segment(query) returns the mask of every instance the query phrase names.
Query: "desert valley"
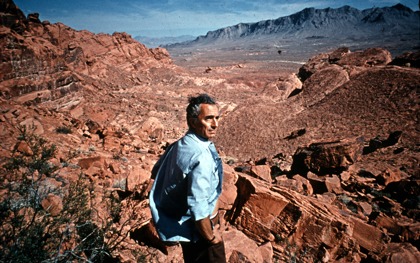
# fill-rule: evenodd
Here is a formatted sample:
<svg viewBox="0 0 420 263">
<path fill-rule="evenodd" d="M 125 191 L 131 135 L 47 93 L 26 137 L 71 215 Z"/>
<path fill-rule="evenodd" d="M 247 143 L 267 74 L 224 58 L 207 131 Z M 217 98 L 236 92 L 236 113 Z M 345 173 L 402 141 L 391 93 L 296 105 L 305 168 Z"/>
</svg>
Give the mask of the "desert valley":
<svg viewBox="0 0 420 263">
<path fill-rule="evenodd" d="M 39 14 L 25 14 L 10 0 L 0 2 L 0 141 L 0 262 L 183 262 L 180 245 L 166 246 L 156 236 L 148 206 L 148 195 L 153 180 L 149 177 L 152 167 L 169 144 L 180 138 L 187 130 L 185 111 L 189 96 L 207 92 L 218 100 L 221 111 L 220 131 L 214 141 L 223 160 L 225 176 L 221 201 L 223 234 L 228 262 L 420 262 L 419 242 L 420 150 L 419 100 L 420 82 L 420 13 L 399 4 L 391 7 L 360 10 L 347 6 L 336 9 L 306 9 L 288 17 L 222 28 L 190 41 L 150 49 L 126 33 L 102 34 L 75 30 L 64 24 L 40 21 Z"/>
</svg>

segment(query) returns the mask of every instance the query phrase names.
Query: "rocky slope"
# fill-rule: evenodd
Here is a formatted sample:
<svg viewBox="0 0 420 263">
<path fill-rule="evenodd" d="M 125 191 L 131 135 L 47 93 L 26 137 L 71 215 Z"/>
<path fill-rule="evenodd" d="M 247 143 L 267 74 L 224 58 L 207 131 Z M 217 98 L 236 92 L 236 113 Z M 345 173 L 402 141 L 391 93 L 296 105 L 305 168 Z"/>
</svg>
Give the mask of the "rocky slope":
<svg viewBox="0 0 420 263">
<path fill-rule="evenodd" d="M 36 13 L 25 17 L 12 1 L 1 1 L 0 125 L 1 201 L 18 200 L 22 196 L 12 188 L 18 183 L 4 165 L 14 156 L 33 157 L 34 151 L 19 136 L 19 127 L 24 125 L 57 146 L 57 156 L 49 161 L 58 167 L 57 173 L 44 173 L 42 169 L 32 171 L 32 175 L 40 175 L 39 184 L 49 189 L 48 195 L 40 195 L 37 208 L 58 219 L 63 212 L 63 197 L 80 175 L 91 183 L 89 202 L 94 209 L 92 213 L 94 225 L 106 232 L 103 238 L 106 242 L 118 241 L 108 259 L 112 262 L 134 262 L 141 259 L 150 262 L 181 262 L 181 250 L 179 246 L 166 247 L 158 241 L 150 223 L 150 213 L 147 207 L 147 194 L 151 183 L 150 170 L 167 144 L 180 137 L 186 130 L 184 109 L 189 95 L 207 91 L 219 100 L 222 112 L 221 126 L 216 141 L 224 161 L 225 174 L 224 191 L 221 200 L 223 219 L 222 226 L 229 262 L 416 262 L 420 261 L 418 210 L 419 155 L 418 142 L 419 83 L 418 54 L 409 54 L 394 60 L 388 50 L 378 48 L 354 52 L 345 48 L 313 57 L 293 74 L 269 71 L 250 76 L 242 65 L 216 68 L 194 75 L 175 65 L 165 49 L 148 49 L 126 34 L 96 35 L 86 31 L 76 31 L 64 25 L 39 21 Z M 110 196 L 114 198 L 116 210 L 105 205 Z M 69 241 L 62 254 L 75 249 Z M 22 215 L 28 210 L 24 207 L 16 211 Z M 1 247 L 5 248 L 7 240 L 2 239 Z M 68 152 L 77 153 L 69 159 Z M 111 231 L 104 222 L 110 222 Z M 86 251 L 82 256 L 90 257 Z"/>
</svg>

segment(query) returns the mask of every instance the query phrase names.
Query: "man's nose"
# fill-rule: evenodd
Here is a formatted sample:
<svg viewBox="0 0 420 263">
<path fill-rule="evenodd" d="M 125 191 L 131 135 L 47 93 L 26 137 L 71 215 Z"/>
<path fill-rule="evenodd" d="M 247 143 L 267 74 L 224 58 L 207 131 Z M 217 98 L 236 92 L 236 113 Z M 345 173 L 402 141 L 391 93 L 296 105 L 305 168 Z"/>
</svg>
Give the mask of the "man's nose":
<svg viewBox="0 0 420 263">
<path fill-rule="evenodd" d="M 217 123 L 219 123 L 218 119 L 216 119 L 214 118 L 212 122 L 212 126 L 213 128 L 217 128 L 219 124 Z"/>
</svg>

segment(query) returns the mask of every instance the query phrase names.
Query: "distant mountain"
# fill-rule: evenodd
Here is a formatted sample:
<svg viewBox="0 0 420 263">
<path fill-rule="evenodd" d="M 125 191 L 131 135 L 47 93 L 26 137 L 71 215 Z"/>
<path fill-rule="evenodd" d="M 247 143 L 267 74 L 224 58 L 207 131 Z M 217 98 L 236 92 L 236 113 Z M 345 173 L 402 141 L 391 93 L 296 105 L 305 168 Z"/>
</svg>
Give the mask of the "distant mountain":
<svg viewBox="0 0 420 263">
<path fill-rule="evenodd" d="M 154 38 L 143 36 L 137 36 L 133 38 L 150 48 L 160 47 L 159 46 L 172 44 L 184 42 L 193 40 L 197 37 L 196 36 L 186 35 L 181 35 L 183 36 L 171 37 L 160 37 Z"/>
<path fill-rule="evenodd" d="M 199 36 L 195 40 L 173 45 L 167 46 L 168 48 L 186 46 L 217 44 L 233 42 L 272 38 L 279 39 L 288 39 L 292 38 L 296 40 L 303 39 L 350 39 L 357 40 L 369 38 L 378 39 L 390 37 L 394 38 L 398 36 L 411 41 L 416 41 L 419 46 L 420 38 L 420 11 L 415 12 L 401 3 L 391 7 L 375 8 L 366 9 L 361 11 L 347 5 L 337 9 L 329 8 L 323 9 L 307 8 L 292 15 L 271 20 L 266 20 L 254 23 L 242 23 L 235 25 L 208 32 L 205 36 Z"/>
</svg>

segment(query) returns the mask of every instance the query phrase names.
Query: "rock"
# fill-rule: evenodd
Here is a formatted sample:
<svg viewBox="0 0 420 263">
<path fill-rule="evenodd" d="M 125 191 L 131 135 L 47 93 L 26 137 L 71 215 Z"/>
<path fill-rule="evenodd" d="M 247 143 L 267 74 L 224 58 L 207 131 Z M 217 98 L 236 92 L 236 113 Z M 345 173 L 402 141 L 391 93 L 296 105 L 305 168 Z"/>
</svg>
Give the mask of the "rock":
<svg viewBox="0 0 420 263">
<path fill-rule="evenodd" d="M 337 65 L 330 65 L 332 66 L 325 67 L 315 72 L 303 83 L 302 92 L 312 94 L 312 96 L 306 98 L 305 105 L 307 108 L 322 100 L 336 89 L 344 84 L 350 80 L 348 73 L 341 67 Z"/>
<path fill-rule="evenodd" d="M 142 125 L 139 131 L 140 132 L 139 136 L 145 140 L 150 140 L 158 143 L 162 141 L 163 136 L 164 128 L 160 120 L 154 117 L 149 117 Z"/>
<path fill-rule="evenodd" d="M 365 249 L 374 253 L 379 254 L 384 247 L 385 243 L 385 234 L 375 227 L 366 223 L 355 217 L 350 217 L 350 219 L 353 223 L 353 231 L 352 236 L 356 239 L 358 244 Z"/>
<path fill-rule="evenodd" d="M 341 47 L 337 49 L 330 53 L 329 54 L 329 62 L 331 63 L 335 63 L 341 59 L 348 54 L 351 53 L 350 49 L 347 47 Z"/>
<path fill-rule="evenodd" d="M 403 175 L 400 170 L 392 170 L 388 168 L 377 176 L 377 181 L 379 184 L 387 186 L 389 183 L 401 181 L 401 180 L 406 179 L 406 176 Z"/>
<path fill-rule="evenodd" d="M 273 252 L 273 248 L 270 242 L 266 242 L 258 247 L 258 250 L 261 255 L 263 260 L 262 262 L 265 263 L 269 263 L 273 262 L 273 257 L 274 253 Z"/>
<path fill-rule="evenodd" d="M 39 19 L 39 13 L 32 13 L 27 15 L 29 16 L 27 17 L 28 21 L 34 23 L 39 23 L 40 25 L 41 21 Z"/>
<path fill-rule="evenodd" d="M 115 162 L 111 162 L 109 165 L 109 167 L 112 173 L 116 174 L 120 174 L 121 172 L 120 164 Z"/>
<path fill-rule="evenodd" d="M 363 51 L 359 51 L 348 53 L 341 58 L 336 63 L 340 65 L 366 66 L 386 65 L 392 61 L 391 53 L 387 50 L 382 48 L 369 48 Z"/>
<path fill-rule="evenodd" d="M 418 209 L 417 204 L 418 206 L 418 196 L 420 196 L 420 180 L 410 180 L 406 179 L 396 182 L 391 182 L 385 187 L 384 192 L 389 193 L 391 197 L 400 203 L 408 209 Z"/>
<path fill-rule="evenodd" d="M 44 133 L 44 128 L 40 121 L 33 118 L 29 118 L 21 122 L 20 123 L 21 126 L 27 126 L 25 127 L 29 130 L 33 130 L 33 132 L 39 135 L 45 134 Z"/>
<path fill-rule="evenodd" d="M 86 170 L 93 166 L 99 168 L 103 170 L 107 167 L 106 159 L 104 157 L 98 156 L 93 156 L 95 157 L 90 157 L 79 159 L 78 164 L 81 168 Z"/>
<path fill-rule="evenodd" d="M 265 87 L 264 94 L 268 96 L 273 100 L 276 101 L 280 101 L 285 100 L 288 98 L 296 95 L 302 91 L 302 83 L 300 79 L 298 78 L 296 74 L 291 74 L 284 78 L 279 78 L 276 82 L 270 83 Z"/>
<path fill-rule="evenodd" d="M 134 166 L 130 171 L 128 176 L 127 179 L 127 189 L 125 190 L 132 191 L 133 191 L 140 188 L 144 183 L 150 179 L 151 171 L 146 170 L 142 168 L 139 166 Z"/>
<path fill-rule="evenodd" d="M 302 66 L 299 70 L 298 77 L 302 82 L 304 82 L 312 75 L 319 70 L 320 70 L 330 65 L 329 60 L 329 54 L 327 54 L 323 53 L 315 56 L 309 59 L 309 61 Z"/>
<path fill-rule="evenodd" d="M 314 143 L 306 147 L 299 147 L 293 157 L 292 171 L 302 174 L 305 174 L 309 171 L 318 174 L 334 173 L 338 174 L 347 169 L 350 165 L 354 163 L 361 157 L 363 146 L 363 141 L 360 137 L 355 139 L 350 139 L 332 142 L 318 143 Z"/>
<path fill-rule="evenodd" d="M 19 142 L 16 147 L 17 151 L 27 156 L 32 156 L 34 154 L 32 150 L 26 141 L 19 141 Z"/>
<path fill-rule="evenodd" d="M 219 198 L 219 207 L 222 209 L 226 210 L 230 210 L 232 207 L 236 198 L 237 194 L 237 189 L 235 185 L 236 182 L 238 177 L 236 173 L 234 171 L 229 165 L 223 164 L 224 174 L 223 183 L 222 187 L 223 187 L 221 196 Z"/>
<path fill-rule="evenodd" d="M 381 262 L 389 263 L 416 262 L 420 262 L 420 253 L 416 247 L 409 243 L 388 243 L 383 250 L 380 255 Z"/>
<path fill-rule="evenodd" d="M 312 195 L 313 193 L 313 188 L 309 180 L 299 175 L 294 175 L 292 179 L 288 179 L 286 176 L 279 176 L 275 178 L 275 185 L 285 187 L 292 190 L 304 195 Z"/>
<path fill-rule="evenodd" d="M 226 257 L 228 260 L 228 262 L 236 263 L 247 262 L 263 262 L 263 257 L 254 241 L 250 239 L 245 235 L 241 232 L 237 230 L 232 229 L 227 231 L 223 232 L 223 237 L 225 244 Z"/>
<path fill-rule="evenodd" d="M 297 251 L 296 257 L 302 256 L 298 253 L 305 247 L 319 247 L 323 244 L 329 247 L 329 256 L 332 262 L 339 257 L 349 259 L 354 257 L 358 250 L 358 239 L 364 241 L 365 236 L 356 231 L 357 237 L 353 234 L 355 230 L 354 222 L 334 209 L 329 205 L 299 194 L 286 188 L 278 187 L 273 187 L 269 191 L 269 185 L 263 181 L 257 180 L 245 175 L 240 175 L 237 183 L 238 191 L 238 197 L 232 210 L 227 215 L 228 221 L 255 241 L 260 242 L 274 241 L 273 246 L 275 253 L 280 253 L 285 261 L 291 260 L 290 255 L 286 253 L 285 248 Z M 373 243 L 362 244 L 376 249 L 381 243 L 373 236 Z M 317 253 L 305 250 L 306 255 L 315 259 L 319 257 Z M 286 245 L 289 239 L 293 241 L 293 248 Z M 339 256 L 336 251 L 347 251 Z M 378 236 L 379 231 L 375 232 L 373 227 L 372 233 Z"/>
<path fill-rule="evenodd" d="M 271 183 L 272 180 L 271 175 L 271 168 L 267 165 L 255 165 L 251 166 L 251 174 L 257 178 L 265 181 Z"/>
<path fill-rule="evenodd" d="M 312 187 L 314 195 L 315 194 L 322 194 L 326 192 L 329 192 L 328 189 L 326 185 L 326 181 L 325 176 L 319 176 L 311 172 L 308 172 L 306 176 Z"/>
<path fill-rule="evenodd" d="M 420 52 L 408 52 L 394 58 L 389 64 L 392 65 L 396 65 L 404 67 L 409 67 L 420 68 Z"/>
<path fill-rule="evenodd" d="M 367 202 L 362 202 L 358 203 L 359 206 L 361 211 L 360 211 L 363 215 L 368 216 L 372 213 L 373 209 L 372 210 L 372 205 Z"/>
<path fill-rule="evenodd" d="M 378 137 L 376 137 L 370 140 L 369 142 L 369 146 L 368 146 L 363 149 L 363 153 L 366 154 L 368 154 L 377 150 L 378 149 L 391 146 L 396 144 L 399 140 L 402 134 L 402 132 L 400 131 L 397 131 L 390 133 L 387 139 L 382 139 Z"/>
<path fill-rule="evenodd" d="M 325 181 L 326 187 L 328 191 L 329 192 L 337 194 L 339 194 L 343 193 L 343 191 L 341 187 L 341 182 L 337 175 L 333 174 L 334 175 L 328 176 L 325 179 Z"/>
<path fill-rule="evenodd" d="M 41 204 L 44 210 L 48 212 L 53 216 L 59 216 L 63 209 L 63 205 L 62 198 L 58 196 L 53 194 L 49 194 L 46 198 L 41 201 Z"/>
</svg>

